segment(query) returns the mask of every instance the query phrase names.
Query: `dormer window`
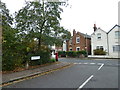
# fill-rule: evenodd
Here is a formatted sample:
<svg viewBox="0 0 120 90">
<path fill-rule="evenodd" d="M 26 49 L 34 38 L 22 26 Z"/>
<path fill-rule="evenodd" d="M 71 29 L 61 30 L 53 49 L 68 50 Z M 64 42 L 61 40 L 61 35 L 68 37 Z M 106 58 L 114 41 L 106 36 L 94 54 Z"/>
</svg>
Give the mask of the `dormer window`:
<svg viewBox="0 0 120 90">
<path fill-rule="evenodd" d="M 100 41 L 101 37 L 101 33 L 98 33 L 97 35 L 97 39 L 99 39 Z"/>
<path fill-rule="evenodd" d="M 80 37 L 76 37 L 76 43 L 80 43 Z"/>
</svg>

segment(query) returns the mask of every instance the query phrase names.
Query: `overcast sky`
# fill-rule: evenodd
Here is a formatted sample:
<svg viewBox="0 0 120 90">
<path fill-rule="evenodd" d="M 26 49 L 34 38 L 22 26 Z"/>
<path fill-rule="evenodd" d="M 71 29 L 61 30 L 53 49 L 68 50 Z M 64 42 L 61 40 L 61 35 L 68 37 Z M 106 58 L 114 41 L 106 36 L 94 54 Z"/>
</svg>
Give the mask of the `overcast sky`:
<svg viewBox="0 0 120 90">
<path fill-rule="evenodd" d="M 108 32 L 114 25 L 118 24 L 118 3 L 120 0 L 69 0 L 69 6 L 66 8 L 64 8 L 64 12 L 61 15 L 62 18 L 61 25 L 62 26 L 72 32 L 74 28 L 77 31 L 84 33 L 90 34 L 89 35 L 93 33 L 93 26 L 95 22 L 98 28 L 99 27 L 105 31 Z M 1 0 L 2 2 L 6 3 L 7 8 L 9 9 L 11 14 L 12 14 L 16 11 L 17 11 L 22 8 L 25 4 L 25 0 Z M 27 1 L 29 0 L 26 0 Z"/>
</svg>

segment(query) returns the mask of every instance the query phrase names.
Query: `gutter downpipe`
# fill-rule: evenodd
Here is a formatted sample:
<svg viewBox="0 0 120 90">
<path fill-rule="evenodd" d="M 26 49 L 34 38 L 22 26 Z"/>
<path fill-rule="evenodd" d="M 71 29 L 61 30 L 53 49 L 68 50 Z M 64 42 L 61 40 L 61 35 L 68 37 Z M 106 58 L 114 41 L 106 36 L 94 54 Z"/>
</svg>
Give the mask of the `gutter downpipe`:
<svg viewBox="0 0 120 90">
<path fill-rule="evenodd" d="M 109 54 L 109 43 L 108 36 L 108 32 L 107 34 L 107 42 L 108 52 L 108 56 Z"/>
</svg>

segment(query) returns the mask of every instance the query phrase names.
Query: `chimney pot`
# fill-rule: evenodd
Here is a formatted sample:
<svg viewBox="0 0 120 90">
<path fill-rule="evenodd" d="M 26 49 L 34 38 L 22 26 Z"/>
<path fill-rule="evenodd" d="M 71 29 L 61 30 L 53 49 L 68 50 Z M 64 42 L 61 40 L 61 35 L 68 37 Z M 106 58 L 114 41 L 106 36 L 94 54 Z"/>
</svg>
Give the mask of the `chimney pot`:
<svg viewBox="0 0 120 90">
<path fill-rule="evenodd" d="M 93 28 L 94 30 L 94 33 L 97 29 L 96 24 L 95 23 Z"/>
<path fill-rule="evenodd" d="M 74 28 L 73 31 L 73 37 L 76 33 L 75 29 Z"/>
</svg>

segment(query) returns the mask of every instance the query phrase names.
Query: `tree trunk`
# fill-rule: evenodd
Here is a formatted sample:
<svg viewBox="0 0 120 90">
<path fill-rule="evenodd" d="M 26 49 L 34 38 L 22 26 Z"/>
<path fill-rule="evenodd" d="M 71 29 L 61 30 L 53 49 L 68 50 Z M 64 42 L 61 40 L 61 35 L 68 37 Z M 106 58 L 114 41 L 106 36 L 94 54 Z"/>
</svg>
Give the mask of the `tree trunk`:
<svg viewBox="0 0 120 90">
<path fill-rule="evenodd" d="M 38 49 L 41 50 L 42 40 L 42 33 L 43 29 L 42 31 L 44 25 L 46 21 L 47 20 L 44 20 L 41 26 L 40 31 L 40 35 L 38 43 Z"/>
</svg>

